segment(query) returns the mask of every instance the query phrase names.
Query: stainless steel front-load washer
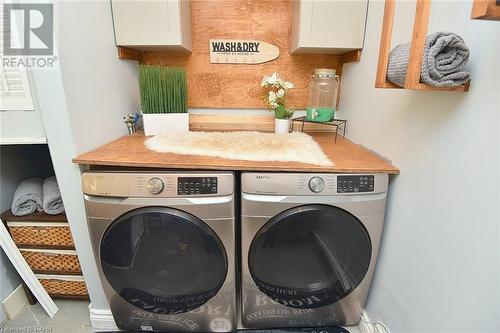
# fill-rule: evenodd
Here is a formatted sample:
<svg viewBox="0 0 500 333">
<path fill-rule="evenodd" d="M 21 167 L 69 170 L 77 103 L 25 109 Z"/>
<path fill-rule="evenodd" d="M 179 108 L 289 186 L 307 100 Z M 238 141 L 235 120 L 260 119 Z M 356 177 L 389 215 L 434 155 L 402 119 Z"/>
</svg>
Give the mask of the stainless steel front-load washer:
<svg viewBox="0 0 500 333">
<path fill-rule="evenodd" d="M 339 325 L 352 325 L 359 322 L 373 274 L 383 227 L 388 181 L 388 174 L 316 174 L 294 173 L 242 173 L 242 212 L 241 231 L 242 243 L 241 312 L 239 325 L 244 328 L 308 327 Z"/>
<path fill-rule="evenodd" d="M 145 331 L 152 330 L 182 332 L 207 332 L 211 331 L 226 332 L 235 330 L 236 313 L 235 258 L 234 174 L 227 172 L 93 172 L 83 173 L 83 186 L 86 210 L 93 249 L 102 285 L 116 323 L 120 329 Z"/>
</svg>

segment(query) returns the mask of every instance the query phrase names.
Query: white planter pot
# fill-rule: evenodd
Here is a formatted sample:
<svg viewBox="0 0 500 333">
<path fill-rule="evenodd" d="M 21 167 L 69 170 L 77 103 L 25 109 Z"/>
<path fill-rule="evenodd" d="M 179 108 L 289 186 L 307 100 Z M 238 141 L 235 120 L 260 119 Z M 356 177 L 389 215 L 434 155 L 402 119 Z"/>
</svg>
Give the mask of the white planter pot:
<svg viewBox="0 0 500 333">
<path fill-rule="evenodd" d="M 278 134 L 285 134 L 289 133 L 290 129 L 290 119 L 275 119 L 275 133 Z"/>
<path fill-rule="evenodd" d="M 189 113 L 172 113 L 168 114 L 142 114 L 143 119 L 144 131 L 146 136 L 151 136 L 160 134 L 165 133 L 181 133 L 189 131 Z"/>
</svg>

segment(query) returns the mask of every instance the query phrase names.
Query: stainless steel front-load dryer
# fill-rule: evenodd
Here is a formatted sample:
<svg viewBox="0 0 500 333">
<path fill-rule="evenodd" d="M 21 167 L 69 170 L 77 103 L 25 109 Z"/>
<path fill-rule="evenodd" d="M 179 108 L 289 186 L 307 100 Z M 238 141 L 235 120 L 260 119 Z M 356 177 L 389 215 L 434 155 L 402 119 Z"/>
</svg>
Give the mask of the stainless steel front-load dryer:
<svg viewBox="0 0 500 333">
<path fill-rule="evenodd" d="M 373 274 L 383 227 L 388 181 L 388 174 L 326 174 L 242 173 L 242 223 L 241 228 L 242 242 L 241 313 L 239 325 L 244 328 L 309 327 L 339 325 L 352 325 L 359 322 Z"/>
<path fill-rule="evenodd" d="M 102 285 L 116 323 L 120 329 L 145 331 L 152 330 L 182 332 L 206 332 L 211 331 L 226 332 L 235 330 L 235 263 L 234 174 L 226 172 L 87 172 L 82 175 L 86 210 L 93 249 Z"/>
</svg>

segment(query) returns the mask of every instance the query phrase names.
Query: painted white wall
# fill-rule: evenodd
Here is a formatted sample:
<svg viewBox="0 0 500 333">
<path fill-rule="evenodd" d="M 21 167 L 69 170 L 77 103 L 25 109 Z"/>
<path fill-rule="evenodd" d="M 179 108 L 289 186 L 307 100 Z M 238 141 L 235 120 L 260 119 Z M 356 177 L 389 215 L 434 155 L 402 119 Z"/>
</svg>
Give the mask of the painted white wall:
<svg viewBox="0 0 500 333">
<path fill-rule="evenodd" d="M 58 1 L 59 9 L 59 50 L 61 70 L 77 153 L 82 153 L 115 139 L 127 132 L 123 120 L 123 116 L 129 113 L 134 113 L 139 110 L 138 73 L 136 61 L 127 61 L 119 60 L 115 44 L 110 1 Z"/>
<path fill-rule="evenodd" d="M 105 310 L 109 309 L 98 278 L 97 267 L 92 253 L 84 208 L 81 184 L 81 173 L 79 167 L 72 163 L 72 159 L 77 155 L 124 135 L 127 131 L 122 116 L 138 110 L 137 63 L 119 60 L 114 42 L 110 1 L 55 1 L 56 27 L 56 41 L 60 66 L 59 70 L 38 70 L 33 73 L 34 89 L 42 114 L 52 159 L 81 265 L 88 289 L 93 308 Z"/>
<path fill-rule="evenodd" d="M 500 332 L 500 225 L 499 202 L 500 174 L 499 170 L 500 144 L 500 71 L 497 63 L 500 58 L 500 22 L 470 20 L 471 1 L 432 1 L 429 32 L 442 30 L 456 32 L 463 37 L 472 51 L 469 69 L 473 75 L 469 93 L 459 93 L 374 89 L 383 8 L 383 1 L 370 1 L 365 43 L 361 63 L 348 64 L 344 67 L 340 110 L 341 116 L 349 120 L 348 137 L 390 158 L 402 171 L 392 182 L 382 246 L 374 281 L 366 309 L 371 319 L 383 321 L 393 333 L 408 332 Z M 394 43 L 401 43 L 410 40 L 415 1 L 397 3 L 397 19 L 394 26 Z"/>
</svg>

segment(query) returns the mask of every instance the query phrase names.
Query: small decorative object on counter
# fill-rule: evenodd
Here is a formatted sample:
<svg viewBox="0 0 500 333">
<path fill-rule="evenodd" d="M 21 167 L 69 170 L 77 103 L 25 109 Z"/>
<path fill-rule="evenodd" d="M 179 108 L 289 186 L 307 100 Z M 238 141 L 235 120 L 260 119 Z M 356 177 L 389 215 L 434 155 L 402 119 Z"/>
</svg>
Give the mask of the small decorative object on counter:
<svg viewBox="0 0 500 333">
<path fill-rule="evenodd" d="M 308 91 L 308 104 L 306 112 L 306 121 L 323 122 L 329 122 L 335 118 L 336 105 L 339 82 L 339 80 L 335 69 L 316 69 L 312 75 Z"/>
<path fill-rule="evenodd" d="M 272 75 L 264 77 L 260 85 L 265 89 L 265 93 L 263 99 L 266 106 L 269 110 L 275 114 L 275 134 L 285 134 L 290 132 L 290 120 L 295 110 L 286 107 L 285 100 L 288 90 L 294 88 L 293 83 L 286 81 L 278 75 L 275 71 Z"/>
<path fill-rule="evenodd" d="M 146 65 L 140 65 L 140 73 L 139 78 L 140 88 L 141 108 L 144 130 L 146 136 L 155 135 L 162 133 L 180 133 L 189 131 L 189 116 L 187 108 L 187 89 L 186 74 L 184 69 L 180 68 Z"/>
<path fill-rule="evenodd" d="M 129 135 L 136 133 L 135 132 L 141 128 L 140 123 L 141 116 L 137 113 L 133 114 L 129 113 L 128 115 L 123 118 L 128 130 Z"/>
</svg>

